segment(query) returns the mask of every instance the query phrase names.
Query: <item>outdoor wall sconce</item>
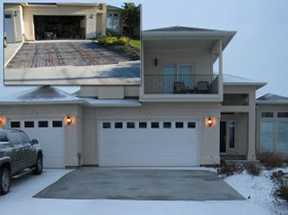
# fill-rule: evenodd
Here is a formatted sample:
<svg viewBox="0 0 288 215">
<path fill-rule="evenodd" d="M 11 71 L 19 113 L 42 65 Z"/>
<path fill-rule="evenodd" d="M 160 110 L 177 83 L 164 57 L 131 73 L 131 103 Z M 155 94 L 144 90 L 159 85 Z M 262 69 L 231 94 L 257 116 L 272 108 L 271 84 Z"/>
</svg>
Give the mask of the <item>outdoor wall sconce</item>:
<svg viewBox="0 0 288 215">
<path fill-rule="evenodd" d="M 65 115 L 65 120 L 64 120 L 66 125 L 70 126 L 71 125 L 75 124 L 75 116 L 73 116 L 67 115 L 66 117 Z"/>
<path fill-rule="evenodd" d="M 6 123 L 6 119 L 5 116 L 0 116 L 0 127 L 4 127 Z"/>
<path fill-rule="evenodd" d="M 157 68 L 158 63 L 158 59 L 156 57 L 154 60 L 154 64 Z"/>
<path fill-rule="evenodd" d="M 18 12 L 14 11 L 13 16 L 16 17 L 17 17 L 17 13 Z"/>
<path fill-rule="evenodd" d="M 216 119 L 214 117 L 208 116 L 210 117 L 206 118 L 206 126 L 209 127 L 214 127 L 216 124 Z"/>
<path fill-rule="evenodd" d="M 92 19 L 93 19 L 93 14 L 91 14 L 89 18 Z"/>
</svg>

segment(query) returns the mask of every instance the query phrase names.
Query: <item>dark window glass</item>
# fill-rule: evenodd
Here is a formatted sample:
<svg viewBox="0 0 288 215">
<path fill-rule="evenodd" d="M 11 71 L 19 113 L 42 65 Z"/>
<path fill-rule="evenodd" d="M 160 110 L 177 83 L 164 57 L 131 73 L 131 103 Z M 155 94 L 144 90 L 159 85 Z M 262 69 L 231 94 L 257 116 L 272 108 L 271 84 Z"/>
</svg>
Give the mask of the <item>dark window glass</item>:
<svg viewBox="0 0 288 215">
<path fill-rule="evenodd" d="M 62 121 L 53 121 L 52 124 L 53 127 L 62 127 Z"/>
<path fill-rule="evenodd" d="M 20 145 L 21 144 L 20 135 L 19 137 L 19 132 L 11 132 L 10 137 L 10 142 L 15 145 Z"/>
<path fill-rule="evenodd" d="M 109 122 L 103 122 L 102 127 L 102 128 L 107 129 L 111 128 L 111 123 Z"/>
<path fill-rule="evenodd" d="M 24 127 L 27 128 L 33 128 L 34 126 L 34 122 L 32 121 L 25 121 L 24 123 Z"/>
<path fill-rule="evenodd" d="M 135 123 L 133 122 L 127 122 L 127 128 L 135 128 Z"/>
<path fill-rule="evenodd" d="M 163 128 L 171 128 L 171 122 L 163 122 Z"/>
<path fill-rule="evenodd" d="M 30 141 L 27 135 L 23 132 L 19 132 L 19 134 L 22 144 L 26 144 L 31 142 Z"/>
<path fill-rule="evenodd" d="M 10 14 L 5 14 L 4 17 L 7 18 L 12 18 L 12 15 Z"/>
<path fill-rule="evenodd" d="M 147 128 L 147 123 L 145 122 L 139 122 L 139 128 Z"/>
<path fill-rule="evenodd" d="M 115 127 L 116 129 L 120 129 L 123 128 L 123 123 L 121 122 L 115 122 Z"/>
<path fill-rule="evenodd" d="M 182 122 L 176 122 L 175 124 L 175 128 L 183 128 L 184 127 L 184 123 Z"/>
<path fill-rule="evenodd" d="M 20 122 L 18 121 L 13 121 L 10 123 L 10 127 L 13 128 L 20 128 Z"/>
<path fill-rule="evenodd" d="M 38 126 L 39 128 L 43 128 L 48 127 L 48 121 L 38 121 Z"/>
<path fill-rule="evenodd" d="M 273 118 L 274 117 L 274 113 L 272 112 L 262 112 L 261 115 L 262 118 Z"/>
<path fill-rule="evenodd" d="M 277 115 L 278 118 L 288 118 L 288 112 L 278 112 Z"/>
<path fill-rule="evenodd" d="M 229 122 L 229 145 L 230 148 L 234 148 L 235 146 L 235 123 L 233 122 Z"/>
<path fill-rule="evenodd" d="M 194 122 L 188 122 L 187 127 L 190 128 L 196 128 L 196 123 Z"/>
<path fill-rule="evenodd" d="M 151 128 L 159 128 L 159 122 L 152 122 L 151 124 Z"/>
<path fill-rule="evenodd" d="M 6 133 L 1 131 L 0 132 L 0 142 L 8 142 L 8 138 Z"/>
</svg>

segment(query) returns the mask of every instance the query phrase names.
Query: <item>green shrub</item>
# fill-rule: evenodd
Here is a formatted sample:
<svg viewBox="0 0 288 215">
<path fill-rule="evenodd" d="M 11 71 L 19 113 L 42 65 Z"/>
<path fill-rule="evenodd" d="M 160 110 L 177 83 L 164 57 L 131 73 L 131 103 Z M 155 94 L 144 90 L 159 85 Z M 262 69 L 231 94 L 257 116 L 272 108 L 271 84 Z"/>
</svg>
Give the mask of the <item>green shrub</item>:
<svg viewBox="0 0 288 215">
<path fill-rule="evenodd" d="M 221 166 L 217 168 L 217 174 L 220 175 L 224 175 L 228 176 L 236 174 L 241 174 L 244 170 L 244 169 L 243 165 L 235 163 L 231 163 L 229 164 L 223 163 L 225 164 L 221 164 Z"/>
<path fill-rule="evenodd" d="M 258 165 L 251 163 L 249 163 L 245 165 L 245 168 L 248 174 L 255 176 L 259 176 L 261 174 L 262 170 L 262 168 Z"/>
<path fill-rule="evenodd" d="M 122 45 L 126 45 L 129 41 L 130 39 L 127 37 L 123 36 L 118 39 L 118 43 Z"/>
<path fill-rule="evenodd" d="M 119 37 L 119 35 L 116 31 L 110 30 L 106 30 L 106 35 L 109 37 Z"/>
<path fill-rule="evenodd" d="M 98 43 L 103 45 L 108 46 L 112 45 L 117 44 L 118 40 L 117 37 L 110 37 L 102 36 L 104 37 L 99 37 L 98 39 Z"/>
<path fill-rule="evenodd" d="M 272 152 L 267 151 L 259 153 L 257 155 L 258 160 L 267 168 L 271 169 L 279 167 L 282 167 L 284 162 L 279 157 L 275 152 Z"/>
</svg>

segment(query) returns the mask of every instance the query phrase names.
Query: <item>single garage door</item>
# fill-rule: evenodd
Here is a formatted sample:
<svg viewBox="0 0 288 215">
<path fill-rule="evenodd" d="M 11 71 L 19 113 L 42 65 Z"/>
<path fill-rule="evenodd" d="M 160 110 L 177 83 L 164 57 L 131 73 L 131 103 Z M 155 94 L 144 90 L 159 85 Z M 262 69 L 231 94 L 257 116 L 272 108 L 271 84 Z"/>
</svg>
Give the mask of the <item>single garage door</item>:
<svg viewBox="0 0 288 215">
<path fill-rule="evenodd" d="M 10 128 L 15 128 L 20 129 L 26 132 L 31 139 L 37 139 L 42 147 L 44 155 L 44 160 L 43 164 L 45 168 L 65 168 L 65 147 L 64 128 L 64 124 L 62 119 L 39 119 L 37 120 L 14 120 L 10 121 Z"/>
<path fill-rule="evenodd" d="M 46 16 L 34 15 L 34 19 L 35 39 L 38 40 L 42 40 L 63 39 L 85 39 L 85 24 L 86 20 L 84 16 Z"/>
<path fill-rule="evenodd" d="M 107 120 L 99 122 L 99 164 L 101 166 L 198 166 L 198 150 L 197 125 L 196 121 L 170 120 L 153 121 L 137 120 L 124 121 L 122 120 L 112 121 Z"/>
</svg>

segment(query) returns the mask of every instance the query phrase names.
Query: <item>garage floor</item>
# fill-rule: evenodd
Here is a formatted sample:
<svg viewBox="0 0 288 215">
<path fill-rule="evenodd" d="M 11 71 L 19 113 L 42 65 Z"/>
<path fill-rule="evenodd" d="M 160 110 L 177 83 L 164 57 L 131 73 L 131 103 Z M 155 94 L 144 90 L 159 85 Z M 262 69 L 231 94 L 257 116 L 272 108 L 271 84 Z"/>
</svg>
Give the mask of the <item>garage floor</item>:
<svg viewBox="0 0 288 215">
<path fill-rule="evenodd" d="M 35 196 L 37 198 L 81 199 L 115 199 L 150 200 L 192 200 L 196 201 L 213 200 L 246 200 L 242 196 L 226 183 L 209 171 L 201 170 L 143 170 L 113 169 L 91 168 L 83 168 L 74 171 L 64 176 L 60 180 L 46 188 Z"/>
<path fill-rule="evenodd" d="M 93 65 L 116 64 L 122 62 L 134 60 L 130 56 L 123 52 L 119 53 L 115 52 L 93 42 L 56 42 L 54 43 L 32 43 L 24 44 L 19 51 L 6 67 L 8 69 L 33 68 L 42 67 L 46 67 L 69 66 L 67 65 L 76 66 L 89 66 Z"/>
</svg>

